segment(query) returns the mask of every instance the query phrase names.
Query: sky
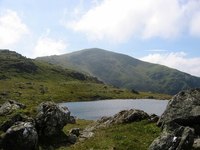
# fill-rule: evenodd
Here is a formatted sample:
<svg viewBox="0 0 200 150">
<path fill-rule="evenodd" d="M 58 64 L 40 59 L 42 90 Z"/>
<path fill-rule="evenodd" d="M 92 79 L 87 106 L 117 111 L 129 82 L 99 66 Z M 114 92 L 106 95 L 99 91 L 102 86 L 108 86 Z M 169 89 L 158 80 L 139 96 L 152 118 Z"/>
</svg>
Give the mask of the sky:
<svg viewBox="0 0 200 150">
<path fill-rule="evenodd" d="M 29 58 L 33 58 L 43 56 L 56 55 L 68 53 L 87 48 L 100 48 L 116 52 L 125 54 L 144 61 L 160 64 L 200 77 L 200 0 L 0 0 L 0 49 L 9 49 L 17 52 Z"/>
</svg>

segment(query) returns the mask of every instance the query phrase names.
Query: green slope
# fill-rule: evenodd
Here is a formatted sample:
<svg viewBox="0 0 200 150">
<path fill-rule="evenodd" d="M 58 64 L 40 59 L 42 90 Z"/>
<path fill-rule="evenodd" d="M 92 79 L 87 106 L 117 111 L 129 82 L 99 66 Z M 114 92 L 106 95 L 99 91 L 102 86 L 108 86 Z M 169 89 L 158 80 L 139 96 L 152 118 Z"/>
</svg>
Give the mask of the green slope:
<svg viewBox="0 0 200 150">
<path fill-rule="evenodd" d="M 147 91 L 163 93 L 171 94 L 175 94 L 181 90 L 185 89 L 190 88 L 200 87 L 200 78 L 192 76 L 174 69 L 169 68 L 161 65 L 153 64 L 145 62 L 139 60 L 126 55 L 116 53 L 100 49 L 94 48 L 92 49 L 87 49 L 72 53 L 58 56 L 53 56 L 47 57 L 37 58 L 37 60 L 41 60 L 68 68 L 76 69 L 97 77 L 97 78 L 106 83 L 111 84 L 115 86 L 120 87 L 131 89 L 135 89 L 141 91 Z"/>
<path fill-rule="evenodd" d="M 124 98 L 140 98 L 149 97 L 162 98 L 163 95 L 155 95 L 151 93 L 144 93 L 136 94 L 128 90 L 116 88 L 105 84 L 98 80 L 94 77 L 75 71 L 68 69 L 64 69 L 60 67 L 43 62 L 34 60 L 28 59 L 17 53 L 12 51 L 4 50 L 0 50 L 0 103 L 2 103 L 8 99 L 12 99 L 20 101 L 28 105 L 32 105 L 37 106 L 41 101 L 53 100 L 57 102 L 68 101 L 81 101 L 101 99 Z"/>
</svg>

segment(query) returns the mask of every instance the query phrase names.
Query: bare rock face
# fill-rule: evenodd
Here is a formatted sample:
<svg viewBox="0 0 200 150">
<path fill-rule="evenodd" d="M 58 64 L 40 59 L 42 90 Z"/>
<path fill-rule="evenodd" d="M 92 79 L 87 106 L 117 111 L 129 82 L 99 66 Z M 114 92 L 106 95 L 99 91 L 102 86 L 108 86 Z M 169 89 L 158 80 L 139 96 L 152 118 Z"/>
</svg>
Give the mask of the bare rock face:
<svg viewBox="0 0 200 150">
<path fill-rule="evenodd" d="M 25 105 L 20 103 L 13 100 L 9 100 L 3 104 L 0 108 L 0 115 L 6 115 L 11 113 L 15 110 L 20 109 L 24 109 L 26 106 Z"/>
<path fill-rule="evenodd" d="M 62 130 L 65 125 L 70 122 L 70 112 L 67 107 L 60 106 L 56 104 L 53 102 L 45 102 L 40 104 L 38 109 L 38 113 L 35 120 L 36 120 L 36 126 L 39 136 L 49 136 L 58 135 Z"/>
<path fill-rule="evenodd" d="M 34 126 L 31 122 L 17 122 L 17 123 L 8 129 L 2 139 L 2 148 L 5 150 L 36 150 L 38 147 L 38 135 Z"/>
<path fill-rule="evenodd" d="M 198 146 L 198 144 L 194 144 L 194 139 L 197 139 L 200 135 L 200 89 L 191 89 L 193 90 L 188 90 L 180 92 L 172 98 L 172 99 L 169 103 L 165 111 L 161 116 L 158 122 L 157 121 L 157 125 L 162 127 L 163 130 L 161 134 L 158 138 L 154 140 L 152 144 L 150 145 L 149 150 L 189 150 L 193 149 Z"/>
<path fill-rule="evenodd" d="M 172 129 L 172 130 L 167 127 L 165 128 L 164 129 L 159 137 L 156 138 L 152 143 L 149 148 L 149 150 L 190 150 L 192 147 L 194 140 L 194 130 L 192 128 L 180 126 L 175 129 Z"/>
<path fill-rule="evenodd" d="M 107 125 L 105 126 L 115 124 L 129 123 L 137 121 L 142 121 L 140 120 L 148 119 L 149 117 L 149 115 L 145 112 L 141 110 L 133 109 L 129 109 L 131 110 L 123 110 L 116 114 L 112 117 L 103 117 L 99 120 L 96 122 L 101 125 Z"/>
<path fill-rule="evenodd" d="M 158 125 L 161 126 L 169 122 L 175 122 L 179 124 L 179 125 L 188 126 L 192 126 L 198 124 L 200 124 L 200 89 L 195 89 L 191 90 L 183 91 L 174 96 L 170 102 L 169 103 L 165 111 L 160 118 L 159 122 L 158 120 Z"/>
</svg>

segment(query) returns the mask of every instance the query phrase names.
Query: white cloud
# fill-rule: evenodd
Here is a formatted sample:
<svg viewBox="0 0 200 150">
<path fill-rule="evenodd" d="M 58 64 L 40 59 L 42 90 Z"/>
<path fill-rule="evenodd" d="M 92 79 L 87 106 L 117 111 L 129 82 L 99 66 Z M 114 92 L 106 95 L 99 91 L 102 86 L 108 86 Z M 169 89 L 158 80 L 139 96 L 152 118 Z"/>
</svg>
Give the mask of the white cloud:
<svg viewBox="0 0 200 150">
<path fill-rule="evenodd" d="M 53 55 L 57 55 L 65 53 L 65 49 L 66 49 L 68 45 L 62 40 L 58 39 L 55 39 L 48 37 L 48 34 L 44 36 L 41 36 L 38 40 L 34 49 L 34 50 L 33 54 L 34 53 L 32 57 L 37 57 Z"/>
<path fill-rule="evenodd" d="M 21 19 L 17 13 L 18 12 L 16 12 L 12 10 L 3 10 L 5 11 L 0 12 L 0 46 L 1 48 L 9 46 L 16 43 L 20 41 L 24 35 L 29 33 L 29 30 L 25 23 L 23 23 Z"/>
<path fill-rule="evenodd" d="M 200 12 L 196 14 L 195 15 L 192 19 L 190 28 L 191 34 L 195 36 L 199 36 L 200 38 Z"/>
<path fill-rule="evenodd" d="M 160 64 L 173 68 L 177 69 L 184 72 L 200 77 L 200 57 L 188 58 L 186 53 L 182 52 L 172 52 L 170 53 L 165 53 L 163 54 L 159 53 L 149 54 L 149 55 L 142 58 L 141 59 L 141 60 L 153 63 Z"/>
<path fill-rule="evenodd" d="M 75 31 L 82 32 L 87 35 L 90 39 L 97 40 L 108 39 L 115 42 L 122 42 L 134 36 L 136 37 L 145 38 L 159 37 L 164 38 L 174 38 L 178 36 L 185 31 L 189 34 L 193 35 L 193 33 L 200 35 L 198 26 L 199 26 L 200 1 L 196 0 L 182 1 L 184 0 L 152 0 L 154 1 L 146 0 L 103 0 L 93 7 L 84 13 L 79 16 L 79 19 L 72 20 L 71 22 L 65 22 L 66 26 L 71 28 Z"/>
</svg>

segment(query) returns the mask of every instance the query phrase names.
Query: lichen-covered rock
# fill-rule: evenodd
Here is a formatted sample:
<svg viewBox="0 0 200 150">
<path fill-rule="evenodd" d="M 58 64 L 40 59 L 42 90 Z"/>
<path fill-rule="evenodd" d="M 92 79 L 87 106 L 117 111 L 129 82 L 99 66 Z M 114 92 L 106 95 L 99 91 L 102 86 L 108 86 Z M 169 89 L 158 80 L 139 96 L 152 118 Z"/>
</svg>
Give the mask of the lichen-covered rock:
<svg viewBox="0 0 200 150">
<path fill-rule="evenodd" d="M 4 131 L 4 132 L 8 131 L 6 130 L 15 124 L 15 123 L 20 121 L 23 122 L 32 122 L 32 123 L 35 127 L 35 122 L 33 118 L 23 115 L 19 114 L 17 114 L 15 115 L 6 121 L 2 124 L 0 126 L 0 130 Z"/>
<path fill-rule="evenodd" d="M 155 140 L 154 141 L 149 148 L 151 150 L 191 150 L 193 144 L 193 147 L 197 146 L 193 143 L 195 138 L 200 136 L 200 89 L 190 89 L 192 90 L 188 90 L 180 92 L 172 98 L 172 99 L 169 103 L 165 111 L 161 116 L 157 124 L 162 127 L 163 130 L 160 136 Z M 166 129 L 170 129 L 171 130 L 166 130 Z"/>
<path fill-rule="evenodd" d="M 194 130 L 192 128 L 180 126 L 180 127 L 176 128 L 178 129 L 169 130 L 168 127 L 165 128 L 159 137 L 155 139 L 152 143 L 149 148 L 149 150 L 191 150 L 194 140 Z"/>
<path fill-rule="evenodd" d="M 165 111 L 160 118 L 158 122 L 158 125 L 161 126 L 169 122 L 175 122 L 179 124 L 179 125 L 188 126 L 192 126 L 195 124 L 200 124 L 200 89 L 195 89 L 191 90 L 188 90 L 180 92 L 172 98 L 172 99 L 169 103 Z"/>
<path fill-rule="evenodd" d="M 36 150 L 38 147 L 38 135 L 34 126 L 31 122 L 17 122 L 17 123 L 8 129 L 2 139 L 2 146 L 4 150 Z"/>
<path fill-rule="evenodd" d="M 6 115 L 11 113 L 15 110 L 20 109 L 24 109 L 26 106 L 24 104 L 17 102 L 13 100 L 9 100 L 3 104 L 0 108 L 0 115 Z"/>
<path fill-rule="evenodd" d="M 59 134 L 65 125 L 70 122 L 70 112 L 67 107 L 60 106 L 56 104 L 53 102 L 45 102 L 40 104 L 38 109 L 38 113 L 35 120 L 36 120 L 36 126 L 39 136 L 51 136 Z"/>
<path fill-rule="evenodd" d="M 125 110 L 121 111 L 115 115 L 114 116 L 110 121 L 110 124 L 115 124 L 128 123 L 136 121 L 141 121 L 141 120 L 149 118 L 149 115 L 145 112 L 141 110 L 133 109 L 129 109 L 131 110 Z"/>
</svg>

